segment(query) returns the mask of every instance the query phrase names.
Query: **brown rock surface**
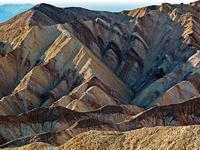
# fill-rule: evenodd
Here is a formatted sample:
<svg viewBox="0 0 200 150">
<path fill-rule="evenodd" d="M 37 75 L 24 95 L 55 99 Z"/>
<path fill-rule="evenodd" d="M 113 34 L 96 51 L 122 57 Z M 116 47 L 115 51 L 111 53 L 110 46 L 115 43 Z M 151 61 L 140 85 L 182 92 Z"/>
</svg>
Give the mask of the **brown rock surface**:
<svg viewBox="0 0 200 150">
<path fill-rule="evenodd" d="M 183 130 L 183 134 L 186 138 L 183 148 L 194 148 L 198 145 L 191 144 L 189 131 L 197 133 L 198 127 L 163 128 L 163 127 L 137 130 L 125 133 L 113 132 L 117 131 L 127 131 L 144 127 L 167 126 L 179 126 L 200 124 L 199 118 L 200 94 L 200 37 L 200 6 L 198 1 L 190 4 L 173 5 L 165 3 L 160 6 L 150 6 L 133 10 L 115 13 L 109 12 L 94 11 L 81 8 L 60 8 L 45 4 L 40 4 L 0 25 L 0 148 L 20 146 L 34 142 L 43 142 L 37 145 L 43 149 L 48 147 L 52 149 L 61 145 L 68 141 L 63 147 L 72 148 L 80 143 L 76 139 L 80 140 L 88 146 L 82 137 L 88 137 L 91 144 L 94 136 L 99 136 L 93 141 L 106 144 L 90 145 L 95 147 L 104 149 L 106 145 L 112 149 L 129 149 L 131 144 L 126 140 L 130 139 L 137 148 L 153 149 L 152 139 L 157 138 L 155 148 L 162 140 L 157 135 L 161 134 L 166 138 L 168 131 L 171 135 Z M 176 149 L 184 142 L 183 138 L 177 144 L 172 141 L 165 141 L 161 150 L 168 146 Z M 96 132 L 82 133 L 91 130 L 114 131 L 112 132 Z M 36 148 L 37 144 L 33 144 L 23 148 Z M 133 140 L 138 136 L 141 131 L 141 138 Z M 106 137 L 102 140 L 102 133 Z M 178 136 L 173 139 L 178 140 Z M 144 136 L 146 140 L 141 140 Z M 111 144 L 112 140 L 115 144 Z"/>
<path fill-rule="evenodd" d="M 190 100 L 183 103 L 171 104 L 172 105 L 159 106 L 151 108 L 135 116 L 134 116 L 130 119 L 123 122 L 118 123 L 117 125 L 119 130 L 122 130 L 127 131 L 131 129 L 135 129 L 145 127 L 164 126 L 176 126 L 193 125 L 198 124 L 200 123 L 199 116 L 200 97 L 196 98 L 194 98 Z"/>
<path fill-rule="evenodd" d="M 174 86 L 165 93 L 159 100 L 159 105 L 164 105 L 180 103 L 186 101 L 191 98 L 200 96 L 200 95 L 197 89 L 188 81 L 183 81 L 179 83 Z"/>
<path fill-rule="evenodd" d="M 187 126 L 183 127 L 160 127 L 148 128 L 138 129 L 133 131 L 127 132 L 110 132 L 92 131 L 81 134 L 65 143 L 65 144 L 59 147 L 54 147 L 47 144 L 41 143 L 34 143 L 18 148 L 14 148 L 17 150 L 26 150 L 41 149 L 48 150 L 46 149 L 59 150 L 76 150 L 83 149 L 81 150 L 95 149 L 108 150 L 106 149 L 113 150 L 119 149 L 122 150 L 127 150 L 131 149 L 138 150 L 155 149 L 160 150 L 171 149 L 176 150 L 185 149 L 190 150 L 199 149 L 200 145 L 200 140 L 199 136 L 200 128 L 199 126 Z"/>
<path fill-rule="evenodd" d="M 160 150 L 171 149 L 177 150 L 182 149 L 186 149 L 190 150 L 195 149 L 199 149 L 200 143 L 199 145 L 200 139 L 198 135 L 200 130 L 198 126 L 189 126 L 187 127 L 165 127 L 145 128 L 133 131 L 121 133 L 119 132 L 104 132 L 92 131 L 85 133 L 82 134 L 72 139 L 58 149 L 70 150 L 83 149 L 83 150 L 90 149 L 100 149 L 104 150 L 108 149 L 113 150 L 119 149 L 124 150 L 133 149 L 137 150 L 154 149 Z"/>
</svg>

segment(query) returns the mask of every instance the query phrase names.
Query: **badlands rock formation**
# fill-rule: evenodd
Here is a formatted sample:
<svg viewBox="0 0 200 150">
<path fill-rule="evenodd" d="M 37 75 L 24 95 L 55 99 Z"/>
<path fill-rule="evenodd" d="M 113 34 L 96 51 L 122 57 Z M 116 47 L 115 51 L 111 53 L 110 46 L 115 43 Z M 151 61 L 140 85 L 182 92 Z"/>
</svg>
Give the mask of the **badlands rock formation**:
<svg viewBox="0 0 200 150">
<path fill-rule="evenodd" d="M 94 11 L 81 8 L 60 8 L 45 4 L 40 4 L 0 25 L 0 148 L 20 147 L 27 144 L 31 144 L 23 149 L 33 149 L 38 146 L 42 149 L 49 148 L 69 148 L 73 149 L 79 146 L 86 149 L 90 146 L 94 149 L 129 149 L 131 145 L 136 145 L 135 149 L 156 149 L 162 144 L 161 148 L 192 149 L 198 147 L 198 141 L 197 134 L 199 126 L 181 127 L 200 124 L 200 32 L 200 1 L 194 3 L 174 5 L 166 3 L 159 6 L 151 6 L 134 10 L 118 12 L 118 13 Z M 177 128 L 171 127 L 148 128 L 140 129 L 139 128 L 157 126 L 182 126 Z M 190 132 L 194 134 L 195 143 L 191 142 Z M 106 143 L 106 139 L 117 144 Z M 171 140 L 163 141 L 164 137 Z M 152 139 L 155 139 L 155 148 L 153 143 Z M 183 134 L 172 136 L 180 132 Z M 157 135 L 163 135 L 162 139 Z M 100 130 L 90 132 L 90 130 Z M 32 144 L 34 142 L 39 144 Z"/>
<path fill-rule="evenodd" d="M 164 150 L 168 149 L 179 150 L 186 149 L 190 150 L 199 149 L 200 145 L 200 139 L 199 134 L 200 130 L 200 126 L 188 126 L 186 127 L 163 127 L 145 128 L 127 132 L 95 131 L 91 131 L 81 134 L 74 138 L 67 141 L 64 145 L 57 147 L 44 143 L 39 142 L 35 143 L 36 142 L 17 148 L 12 148 L 9 150 L 25 150 L 23 149 L 32 150 L 38 149 L 49 150 L 79 150 L 98 149 L 121 150 L 144 150 L 149 149 Z"/>
</svg>

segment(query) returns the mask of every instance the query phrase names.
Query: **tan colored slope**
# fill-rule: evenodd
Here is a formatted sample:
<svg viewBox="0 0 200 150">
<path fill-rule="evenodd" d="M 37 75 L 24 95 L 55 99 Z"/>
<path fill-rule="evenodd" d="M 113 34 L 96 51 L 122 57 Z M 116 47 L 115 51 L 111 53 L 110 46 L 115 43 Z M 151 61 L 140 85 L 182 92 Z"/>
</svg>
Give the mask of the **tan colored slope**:
<svg viewBox="0 0 200 150">
<path fill-rule="evenodd" d="M 82 150 L 91 149 L 105 149 L 114 150 L 118 149 L 123 150 L 128 150 L 132 149 L 137 150 L 145 149 L 152 150 L 154 149 L 159 150 L 174 149 L 172 150 L 178 149 L 176 150 L 185 149 L 198 149 L 200 145 L 200 136 L 199 138 L 200 127 L 198 126 L 190 126 L 188 127 L 164 127 L 146 128 L 129 132 L 122 133 L 114 132 L 98 132 L 93 131 L 86 133 L 80 135 L 69 141 L 63 146 L 59 149 L 71 150 L 82 149 Z"/>
<path fill-rule="evenodd" d="M 150 12 L 150 11 L 155 10 L 159 8 L 159 6 L 153 5 L 152 6 L 142 7 L 144 8 L 139 8 L 134 10 L 128 11 L 127 15 L 128 13 L 128 16 L 132 16 L 133 17 L 138 18 L 142 17 Z"/>
<path fill-rule="evenodd" d="M 31 67 L 36 63 L 36 59 L 42 61 L 39 57 L 44 57 L 44 63 L 39 62 L 39 66 L 35 66 L 30 72 L 28 72 L 15 89 L 12 94 L 6 97 L 2 98 L 2 101 L 0 101 L 0 114 L 18 114 L 41 106 L 48 107 L 55 101 L 63 96 L 68 94 L 68 92 L 77 86 L 83 81 L 86 80 L 92 76 L 94 76 L 105 83 L 114 90 L 118 92 L 122 98 L 126 101 L 130 98 L 132 93 L 130 91 L 122 81 L 114 74 L 87 48 L 75 37 L 71 36 L 69 37 L 64 32 L 55 40 L 53 44 L 49 44 L 50 47 L 46 47 L 47 41 L 44 45 L 45 40 L 43 40 L 37 44 L 28 42 L 28 41 L 35 40 L 34 35 L 40 35 L 37 33 L 43 33 L 42 31 L 34 32 L 32 36 L 25 38 L 24 44 L 22 48 L 27 51 L 23 51 L 25 56 L 25 60 L 29 62 Z M 57 29 L 49 33 L 48 28 L 52 29 L 56 26 L 51 26 L 45 29 L 46 33 L 43 35 L 54 37 L 50 34 L 53 32 L 57 33 Z M 19 105 L 19 107 L 17 108 L 11 105 Z M 25 70 L 23 70 L 20 75 L 24 74 Z M 37 48 L 31 48 L 35 44 Z M 41 48 L 37 45 L 43 45 Z M 42 49 L 38 52 L 35 50 Z M 39 40 L 38 36 L 35 38 Z M 98 107 L 105 106 L 101 105 Z"/>
<path fill-rule="evenodd" d="M 36 64 L 45 51 L 52 43 L 57 37 L 60 33 L 59 32 L 55 26 L 43 27 L 35 27 L 37 26 L 23 30 L 23 35 L 19 35 L 15 38 L 13 40 L 11 44 L 13 48 L 5 54 L 4 55 L 0 55 L 0 70 L 1 76 L 0 80 L 1 84 L 0 97 L 6 96 L 10 94 L 19 83 L 21 79 L 25 76 L 25 74 L 33 68 Z M 6 35 L 10 33 L 6 31 L 7 33 Z"/>
<path fill-rule="evenodd" d="M 8 21 L 4 23 L 0 24 L 0 31 L 1 29 L 0 36 L 0 40 L 3 41 L 7 41 L 11 43 L 14 39 L 20 35 L 24 35 L 23 34 L 29 27 L 29 19 L 31 16 L 33 12 L 29 10 L 29 11 L 26 12 L 20 15 L 18 15 Z"/>
<path fill-rule="evenodd" d="M 106 130 L 128 131 L 135 128 L 163 125 L 162 126 L 170 125 L 174 126 L 199 124 L 199 98 L 186 102 L 189 99 L 199 95 L 200 91 L 199 74 L 200 65 L 199 38 L 199 15 L 190 5 L 176 5 L 164 4 L 160 7 L 153 6 L 135 10 L 125 13 L 115 13 L 91 11 L 79 8 L 69 8 L 63 9 L 45 4 L 41 4 L 23 14 L 12 19 L 4 24 L 0 24 L 0 41 L 8 44 L 8 49 L 4 47 L 0 49 L 0 141 L 0 147 L 20 146 L 34 142 L 45 142 L 54 145 L 61 145 L 71 138 L 86 131 L 97 129 L 105 131 Z M 166 106 L 155 107 L 146 111 L 128 103 L 136 104 L 145 108 L 158 104 Z M 7 116 L 21 114 L 17 116 Z M 123 141 L 120 135 L 119 139 Z"/>
<path fill-rule="evenodd" d="M 12 150 L 10 149 L 17 150 L 21 150 L 19 149 L 26 150 L 41 150 L 39 149 L 44 150 L 52 150 L 57 149 L 55 147 L 45 143 L 39 142 L 37 143 L 33 143 L 22 147 L 16 148 L 5 148 L 8 150 Z"/>
<path fill-rule="evenodd" d="M 31 143 L 34 141 L 50 143 L 50 144 L 58 146 L 64 143 L 71 138 L 81 133 L 91 130 L 98 130 L 105 131 L 118 130 L 116 124 L 125 120 L 129 117 L 137 113 L 133 107 L 123 106 L 108 106 L 108 105 L 94 111 L 86 112 L 78 112 L 67 109 L 63 107 L 43 108 L 39 108 L 17 116 L 0 116 L 0 148 L 4 147 L 8 147 L 19 146 Z"/>
<path fill-rule="evenodd" d="M 163 127 L 145 128 L 127 132 L 110 132 L 92 131 L 81 134 L 70 140 L 63 145 L 59 147 L 53 147 L 49 145 L 41 143 L 34 143 L 18 148 L 14 148 L 17 150 L 23 150 L 42 149 L 47 150 L 45 149 L 66 150 L 122 150 L 164 150 L 168 149 L 179 150 L 194 150 L 194 149 L 198 150 L 200 146 L 200 139 L 199 135 L 200 131 L 200 126 L 185 126 L 181 127 Z"/>
<path fill-rule="evenodd" d="M 187 101 L 187 100 L 193 98 L 191 97 L 196 97 L 200 95 L 198 91 L 191 83 L 192 82 L 187 81 L 183 81 L 169 89 L 160 99 L 159 101 L 159 105 L 164 105 L 180 103 Z"/>
<path fill-rule="evenodd" d="M 55 101 L 67 94 L 79 85 L 83 80 L 87 80 L 90 76 L 94 76 L 116 91 L 127 101 L 131 100 L 133 95 L 142 92 L 140 97 L 146 97 L 142 99 L 135 97 L 134 104 L 146 106 L 140 103 L 152 103 L 158 96 L 154 93 L 155 89 L 151 92 L 147 86 L 151 87 L 151 83 L 163 76 L 155 77 L 154 72 L 159 71 L 160 68 L 164 70 L 164 74 L 168 73 L 177 65 L 177 61 L 183 61 L 180 59 L 186 59 L 194 52 L 180 39 L 183 31 L 181 25 L 173 22 L 167 15 L 157 10 L 160 7 L 147 7 L 150 14 L 144 14 L 143 17 L 137 19 L 132 22 L 126 22 L 131 18 L 127 18 L 123 15 L 113 13 L 114 16 L 119 16 L 112 21 L 96 18 L 98 13 L 106 18 L 110 18 L 111 13 L 103 13 L 84 10 L 80 18 L 85 15 L 86 21 L 73 18 L 75 22 L 67 22 L 66 18 L 58 15 L 58 13 L 65 10 L 48 5 L 41 4 L 37 6 L 32 10 L 12 19 L 1 26 L 6 33 L 10 23 L 13 27 L 23 26 L 29 28 L 17 37 L 9 37 L 14 47 L 13 52 L 2 58 L 2 63 L 0 69 L 3 77 L 1 86 L 0 97 L 5 96 L 2 101 L 6 103 L 0 105 L 2 108 L 2 114 L 11 114 L 24 112 L 33 108 L 43 106 L 48 107 Z M 91 90 L 83 93 L 71 103 L 69 108 L 80 107 L 85 106 L 85 97 L 92 93 Z M 40 22 L 36 16 L 42 16 L 46 14 L 45 21 L 55 21 L 54 24 L 59 23 L 67 23 L 57 26 L 37 26 Z M 170 83 L 166 85 L 163 80 L 159 86 L 165 85 L 159 96 L 179 81 L 165 81 Z M 66 9 L 66 14 L 76 14 L 82 9 Z M 20 108 L 14 112 L 9 103 L 14 101 Z M 107 99 L 109 99 L 109 104 L 115 104 L 106 92 L 102 91 Z M 180 78 L 176 79 L 182 80 L 183 76 L 191 70 L 187 69 L 184 73 L 180 73 Z M 31 21 L 35 21 L 36 26 L 32 27 L 28 26 Z M 93 88 L 100 93 L 101 89 L 94 87 Z M 122 17 L 125 17 L 124 21 L 118 22 Z M 102 96 L 96 95 L 98 101 Z M 94 108 L 85 108 L 82 110 L 90 110 Z M 50 15 L 53 11 L 56 17 Z M 16 23 L 23 20 L 23 24 Z M 150 91 L 153 95 L 144 92 Z M 169 58 L 168 62 L 162 60 Z M 5 64 L 8 69 L 4 71 Z M 14 32 L 15 28 L 9 28 Z M 151 100 L 145 99 L 150 96 Z M 12 95 L 9 95 L 14 88 Z M 68 35 L 69 31 L 73 35 Z M 107 104 L 102 101 L 102 105 Z M 45 23 L 41 25 L 50 25 Z M 172 31 L 176 29 L 177 33 Z M 2 34 L 3 38 L 7 36 Z M 156 37 L 152 40 L 152 36 Z M 44 64 L 41 64 L 44 59 Z M 21 103 L 16 102 L 21 100 Z M 61 30 L 62 34 L 59 36 Z M 12 61 L 14 63 L 7 63 Z M 173 41 L 179 41 L 180 43 Z M 24 105 L 28 106 L 22 107 Z"/>
<path fill-rule="evenodd" d="M 74 89 L 67 95 L 62 96 L 60 99 L 55 102 L 54 102 L 52 106 L 61 106 L 74 110 L 81 112 L 83 111 L 87 111 L 94 110 L 102 106 L 109 105 L 120 105 L 125 104 L 127 105 L 126 101 L 122 98 L 120 94 L 113 88 L 112 88 L 106 84 L 98 78 L 94 76 L 91 76 L 86 80 L 79 86 Z M 137 111 L 142 110 L 132 105 L 128 105 L 133 108 Z"/>
<path fill-rule="evenodd" d="M 158 106 L 154 107 L 142 112 L 131 119 L 127 121 L 119 123 L 118 126 L 121 130 L 119 131 L 127 131 L 136 129 L 144 127 L 166 126 L 182 126 L 200 124 L 199 115 L 200 97 L 198 97 L 189 100 L 183 103 L 172 104 L 170 105 Z"/>
</svg>

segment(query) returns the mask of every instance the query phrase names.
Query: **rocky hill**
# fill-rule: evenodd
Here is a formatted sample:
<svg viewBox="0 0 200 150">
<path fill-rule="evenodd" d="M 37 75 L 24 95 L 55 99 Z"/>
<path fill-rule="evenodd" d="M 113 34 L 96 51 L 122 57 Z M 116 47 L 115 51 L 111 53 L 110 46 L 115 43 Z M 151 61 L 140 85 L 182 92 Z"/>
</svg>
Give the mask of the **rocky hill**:
<svg viewBox="0 0 200 150">
<path fill-rule="evenodd" d="M 79 8 L 60 8 L 45 4 L 40 4 L 0 25 L 0 135 L 0 148 L 11 148 L 31 144 L 20 148 L 29 149 L 37 146 L 41 148 L 64 149 L 81 147 L 87 149 L 90 145 L 94 149 L 129 149 L 132 142 L 136 149 L 156 149 L 162 144 L 161 150 L 170 147 L 179 149 L 182 143 L 186 143 L 181 149 L 192 149 L 198 147 L 198 135 L 194 134 L 195 142 L 191 142 L 191 134 L 199 131 L 199 126 L 190 126 L 200 124 L 200 40 L 199 36 L 200 30 L 200 1 L 194 3 L 174 5 L 166 3 L 159 6 L 151 6 L 117 13 L 96 11 Z M 163 133 L 163 138 L 171 139 L 177 142 L 176 144 L 169 140 L 158 140 Z M 112 141 L 117 144 L 105 143 L 106 139 Z M 164 126 L 181 126 L 177 128 Z M 172 136 L 180 132 L 179 136 Z M 155 145 L 151 139 L 155 139 Z M 139 140 L 145 137 L 144 141 Z M 94 132 L 89 130 L 99 130 Z M 158 126 L 164 127 L 151 128 Z M 134 139 L 138 135 L 138 139 Z"/>
</svg>

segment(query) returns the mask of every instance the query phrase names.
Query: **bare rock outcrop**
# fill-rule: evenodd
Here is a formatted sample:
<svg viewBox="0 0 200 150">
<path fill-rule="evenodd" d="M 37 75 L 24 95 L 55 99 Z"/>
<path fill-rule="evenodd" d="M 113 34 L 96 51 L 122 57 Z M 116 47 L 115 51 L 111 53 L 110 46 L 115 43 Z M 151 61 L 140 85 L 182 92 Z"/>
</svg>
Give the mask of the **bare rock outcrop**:
<svg viewBox="0 0 200 150">
<path fill-rule="evenodd" d="M 200 143 L 199 134 L 200 129 L 199 126 L 189 126 L 185 127 L 163 127 L 145 128 L 132 131 L 128 132 L 116 132 L 108 131 L 110 132 L 92 131 L 83 133 L 65 143 L 65 144 L 59 147 L 55 147 L 44 143 L 39 142 L 30 144 L 19 148 L 15 148 L 15 150 L 34 150 L 35 148 L 47 150 L 77 150 L 81 149 L 84 150 L 91 149 L 114 150 L 118 149 L 123 150 L 133 149 L 137 150 L 154 149 L 162 150 L 169 149 L 179 150 L 180 149 L 189 149 L 187 150 L 199 149 L 199 141 Z"/>
<path fill-rule="evenodd" d="M 107 147 L 102 144 L 90 144 L 96 148 L 127 149 L 131 148 L 127 140 L 132 142 L 136 149 L 147 147 L 151 149 L 153 145 L 150 139 L 155 138 L 157 143 L 163 149 L 168 146 L 176 149 L 183 140 L 174 144 L 173 141 L 167 141 L 161 144 L 162 138 L 158 140 L 160 134 L 166 137 L 168 132 L 174 134 L 182 130 L 186 140 L 184 147 L 192 148 L 196 148 L 194 144 L 190 147 L 191 141 L 187 139 L 190 135 L 189 131 L 197 133 L 198 126 L 171 128 L 164 127 L 144 129 L 128 132 L 132 130 L 145 127 L 166 126 L 177 126 L 196 125 L 200 124 L 199 118 L 200 88 L 200 40 L 199 36 L 200 30 L 200 6 L 198 1 L 188 4 L 178 4 L 174 5 L 165 3 L 159 6 L 152 6 L 119 12 L 108 12 L 94 11 L 81 8 L 60 8 L 47 4 L 40 4 L 0 25 L 0 148 L 23 146 L 35 142 L 39 142 L 38 146 L 44 148 L 73 148 L 79 145 L 78 139 L 86 144 L 96 142 L 95 136 L 103 143 L 108 140 Z M 91 132 L 80 134 L 91 130 L 112 131 L 114 132 Z M 139 135 L 141 131 L 141 137 L 134 142 L 135 135 Z M 34 148 L 38 144 L 33 144 L 23 148 Z M 88 142 L 84 141 L 83 137 L 89 137 Z M 120 131 L 127 131 L 127 133 L 120 133 Z M 102 140 L 102 133 L 106 137 Z M 179 135 L 173 139 L 178 140 Z M 41 142 L 50 144 L 51 145 L 42 144 Z M 58 147 L 65 143 L 64 147 Z"/>
</svg>

